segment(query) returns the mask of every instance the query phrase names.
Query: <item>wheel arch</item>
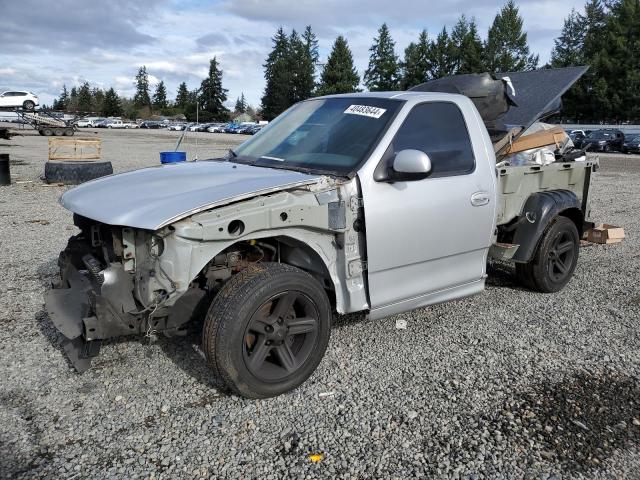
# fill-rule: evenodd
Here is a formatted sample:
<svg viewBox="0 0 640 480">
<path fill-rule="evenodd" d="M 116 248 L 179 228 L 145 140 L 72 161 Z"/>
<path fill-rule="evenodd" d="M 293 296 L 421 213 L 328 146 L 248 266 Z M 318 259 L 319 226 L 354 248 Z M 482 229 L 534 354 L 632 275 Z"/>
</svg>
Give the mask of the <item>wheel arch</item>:
<svg viewBox="0 0 640 480">
<path fill-rule="evenodd" d="M 567 190 L 553 190 L 555 191 L 539 192 L 531 195 L 525 203 L 520 217 L 522 220 L 515 232 L 512 243 L 520 245 L 513 257 L 513 261 L 525 263 L 531 260 L 546 228 L 553 219 L 558 215 L 566 217 L 573 221 L 582 236 L 584 215 L 580 201 L 575 193 Z"/>
<path fill-rule="evenodd" d="M 205 257 L 200 256 L 197 274 L 193 275 L 192 281 L 206 269 L 209 262 L 216 256 L 226 252 L 234 251 L 240 246 L 249 242 L 256 242 L 264 248 L 264 244 L 275 246 L 274 261 L 299 268 L 312 275 L 326 291 L 333 307 L 342 312 L 348 302 L 339 285 L 339 278 L 336 269 L 336 261 L 326 256 L 321 245 L 309 239 L 304 240 L 288 235 L 278 235 L 274 234 L 261 237 L 255 235 L 251 240 L 241 239 L 227 245 L 221 250 L 215 252 L 209 251 Z"/>
</svg>

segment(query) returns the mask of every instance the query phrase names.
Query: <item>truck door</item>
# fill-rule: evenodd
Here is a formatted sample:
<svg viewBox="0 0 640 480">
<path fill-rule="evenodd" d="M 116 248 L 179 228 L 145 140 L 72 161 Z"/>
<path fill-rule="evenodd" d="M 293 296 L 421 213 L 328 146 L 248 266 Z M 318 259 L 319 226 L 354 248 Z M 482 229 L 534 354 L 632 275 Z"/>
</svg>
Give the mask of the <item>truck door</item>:
<svg viewBox="0 0 640 480">
<path fill-rule="evenodd" d="M 483 289 L 487 255 L 491 242 L 495 219 L 496 201 L 495 163 L 492 152 L 487 152 L 487 144 L 491 148 L 484 126 L 471 108 L 464 113 L 454 102 L 438 101 L 417 104 L 413 107 L 395 135 L 377 167 L 387 162 L 391 166 L 396 153 L 406 149 L 422 150 L 430 157 L 432 167 L 430 176 L 420 180 L 388 182 L 375 181 L 370 168 L 363 168 L 358 174 L 362 190 L 366 228 L 368 281 L 372 317 L 377 318 L 425 305 L 468 295 Z"/>
</svg>

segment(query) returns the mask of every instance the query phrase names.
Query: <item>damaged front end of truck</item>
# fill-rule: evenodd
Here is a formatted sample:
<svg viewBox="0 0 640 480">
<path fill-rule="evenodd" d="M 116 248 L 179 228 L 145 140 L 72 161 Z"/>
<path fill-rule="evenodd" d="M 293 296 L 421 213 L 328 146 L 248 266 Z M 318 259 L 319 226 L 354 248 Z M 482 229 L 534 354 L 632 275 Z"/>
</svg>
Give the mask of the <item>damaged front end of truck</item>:
<svg viewBox="0 0 640 480">
<path fill-rule="evenodd" d="M 261 262 L 277 262 L 296 266 L 313 275 L 331 294 L 339 312 L 367 308 L 361 261 L 362 239 L 355 229 L 360 213 L 355 181 L 285 172 L 214 161 L 174 167 L 165 167 L 100 179 L 70 191 L 62 199 L 62 204 L 74 212 L 74 223 L 81 231 L 71 238 L 59 257 L 60 278 L 46 294 L 46 308 L 52 322 L 64 338 L 62 345 L 70 361 L 79 373 L 87 370 L 104 340 L 127 335 L 147 335 L 162 333 L 168 336 L 185 335 L 189 323 L 201 320 L 216 294 L 231 277 L 251 265 Z M 208 189 L 209 199 L 199 198 L 192 182 L 188 202 L 176 206 L 176 195 L 171 196 L 171 204 L 156 198 L 152 212 L 165 211 L 162 217 L 152 218 L 146 210 L 162 182 L 170 182 L 173 173 L 192 169 L 194 175 L 215 174 L 204 183 L 222 185 L 239 173 L 244 173 L 243 192 L 231 191 L 229 186 Z M 108 196 L 109 185 L 117 176 L 120 191 L 131 181 L 131 187 L 144 176 L 146 187 L 140 185 L 125 199 Z M 251 168 L 257 169 L 260 176 L 274 177 L 271 184 L 251 185 Z"/>
</svg>

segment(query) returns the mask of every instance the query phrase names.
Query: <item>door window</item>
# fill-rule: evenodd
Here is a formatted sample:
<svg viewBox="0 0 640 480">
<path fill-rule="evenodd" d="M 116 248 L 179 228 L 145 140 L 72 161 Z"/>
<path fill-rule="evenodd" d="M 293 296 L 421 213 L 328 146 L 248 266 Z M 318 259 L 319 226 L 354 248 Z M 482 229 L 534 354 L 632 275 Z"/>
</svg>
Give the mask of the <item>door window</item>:
<svg viewBox="0 0 640 480">
<path fill-rule="evenodd" d="M 461 175 L 471 173 L 475 167 L 475 161 L 473 151 L 465 121 L 460 110 L 455 104 L 447 102 L 430 102 L 417 105 L 411 111 L 398 131 L 391 145 L 393 156 L 404 149 L 414 149 L 422 151 L 429 156 L 432 166 L 432 173 L 430 177 Z"/>
</svg>

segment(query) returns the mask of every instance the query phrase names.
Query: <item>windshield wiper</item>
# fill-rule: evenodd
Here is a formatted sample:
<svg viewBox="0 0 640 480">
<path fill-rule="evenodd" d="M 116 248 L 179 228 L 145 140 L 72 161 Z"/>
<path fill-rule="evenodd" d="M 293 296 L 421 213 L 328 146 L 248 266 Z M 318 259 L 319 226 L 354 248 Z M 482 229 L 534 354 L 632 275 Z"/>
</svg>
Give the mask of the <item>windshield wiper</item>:
<svg viewBox="0 0 640 480">
<path fill-rule="evenodd" d="M 233 149 L 229 149 L 228 152 L 231 156 L 233 158 L 237 158 L 238 155 L 237 154 Z"/>
</svg>

